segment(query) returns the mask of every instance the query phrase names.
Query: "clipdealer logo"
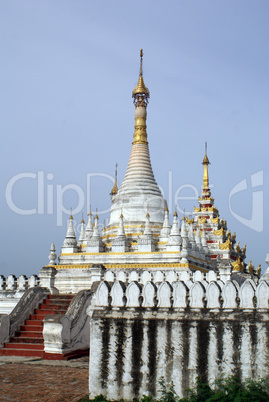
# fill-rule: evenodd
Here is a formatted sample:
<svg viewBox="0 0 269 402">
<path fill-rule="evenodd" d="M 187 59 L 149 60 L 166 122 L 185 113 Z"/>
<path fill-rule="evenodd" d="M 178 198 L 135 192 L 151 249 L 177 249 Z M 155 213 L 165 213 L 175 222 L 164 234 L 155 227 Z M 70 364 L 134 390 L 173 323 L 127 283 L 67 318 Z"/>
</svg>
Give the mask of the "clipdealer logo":
<svg viewBox="0 0 269 402">
<path fill-rule="evenodd" d="M 86 192 L 79 185 L 72 183 L 65 185 L 57 184 L 53 183 L 54 177 L 53 173 L 45 174 L 44 170 L 36 173 L 30 172 L 19 173 L 11 177 L 6 186 L 5 193 L 6 202 L 10 210 L 17 214 L 22 215 L 46 214 L 53 215 L 56 211 L 57 226 L 63 226 L 64 215 L 69 214 L 70 210 L 64 206 L 64 199 L 69 191 L 76 194 L 77 198 L 77 205 L 72 208 L 73 215 L 81 212 L 91 204 L 91 189 L 93 179 L 103 180 L 104 179 L 109 181 L 112 188 L 115 180 L 114 176 L 104 173 L 88 173 L 86 176 Z M 263 226 L 264 207 L 263 202 L 263 171 L 261 170 L 251 175 L 250 179 L 251 185 L 249 188 L 246 178 L 235 185 L 230 192 L 229 197 L 229 208 L 232 216 L 242 224 L 249 228 L 258 232 L 263 232 Z M 174 207 L 182 214 L 191 214 L 193 211 L 187 211 L 182 208 L 184 202 L 190 201 L 197 202 L 199 192 L 197 188 L 190 184 L 181 185 L 177 189 L 173 190 L 173 174 L 170 170 L 168 173 L 168 190 L 166 198 L 170 212 Z M 37 200 L 36 205 L 29 209 L 23 208 L 20 204 L 19 197 L 14 195 L 17 185 L 24 180 L 29 180 L 33 181 L 37 194 Z M 232 207 L 232 198 L 237 194 L 250 189 L 253 189 L 251 203 L 251 218 L 249 219 L 234 211 Z M 110 205 L 107 209 L 98 211 L 99 216 L 106 214 L 110 212 Z M 187 191 L 193 193 L 189 196 L 182 196 Z M 160 187 L 162 194 L 164 194 L 164 190 Z M 249 197 L 249 190 L 246 196 Z M 148 206 L 145 205 L 145 212 Z M 260 189 L 255 188 L 260 187 Z"/>
</svg>

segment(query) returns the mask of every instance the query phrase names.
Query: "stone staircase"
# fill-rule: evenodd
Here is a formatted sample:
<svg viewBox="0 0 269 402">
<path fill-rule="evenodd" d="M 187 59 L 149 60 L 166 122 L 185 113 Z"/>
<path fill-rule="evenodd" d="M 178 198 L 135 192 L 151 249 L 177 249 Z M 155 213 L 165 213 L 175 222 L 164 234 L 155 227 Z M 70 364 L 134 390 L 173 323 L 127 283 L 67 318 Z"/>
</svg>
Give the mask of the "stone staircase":
<svg viewBox="0 0 269 402">
<path fill-rule="evenodd" d="M 0 348 L 0 356 L 18 356 L 43 357 L 44 353 L 43 324 L 43 320 L 46 315 L 61 314 L 65 314 L 74 295 L 48 295 L 38 307 L 30 316 L 20 328 L 20 330 L 15 332 L 15 335 L 10 338 L 9 342 L 4 344 L 4 348 Z"/>
</svg>

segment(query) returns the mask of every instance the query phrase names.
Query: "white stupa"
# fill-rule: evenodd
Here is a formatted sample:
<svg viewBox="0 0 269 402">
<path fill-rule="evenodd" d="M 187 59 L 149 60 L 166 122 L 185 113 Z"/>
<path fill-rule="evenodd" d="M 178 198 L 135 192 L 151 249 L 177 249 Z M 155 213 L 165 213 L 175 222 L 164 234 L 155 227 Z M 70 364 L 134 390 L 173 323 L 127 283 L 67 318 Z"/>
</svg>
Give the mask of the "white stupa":
<svg viewBox="0 0 269 402">
<path fill-rule="evenodd" d="M 70 217 L 68 228 L 59 259 L 59 264 L 54 266 L 58 271 L 56 278 L 56 285 L 67 290 L 74 285 L 74 290 L 85 287 L 94 270 L 93 266 L 101 266 L 105 269 L 140 270 L 154 270 L 158 269 L 167 270 L 199 270 L 205 272 L 216 268 L 224 260 L 228 263 L 233 262 L 234 271 L 248 273 L 247 266 L 243 263 L 246 250 L 234 246 L 236 236 L 227 231 L 227 223 L 220 218 L 209 188 L 209 182 L 207 148 L 203 159 L 204 170 L 202 195 L 199 199 L 199 207 L 194 209 L 194 218 L 183 218 L 181 229 L 176 211 L 171 225 L 169 221 L 169 213 L 166 202 L 155 180 L 151 164 L 146 123 L 148 102 L 150 95 L 143 78 L 143 50 L 140 54 L 140 69 L 138 83 L 132 94 L 135 107 L 135 124 L 130 158 L 124 180 L 118 190 L 117 171 L 114 186 L 111 192 L 111 204 L 109 224 L 100 235 L 98 227 L 98 216 L 97 212 L 93 224 L 91 210 L 88 216 L 88 222 L 85 230 L 83 220 L 80 237 L 77 243 L 73 226 L 73 216 Z"/>
</svg>

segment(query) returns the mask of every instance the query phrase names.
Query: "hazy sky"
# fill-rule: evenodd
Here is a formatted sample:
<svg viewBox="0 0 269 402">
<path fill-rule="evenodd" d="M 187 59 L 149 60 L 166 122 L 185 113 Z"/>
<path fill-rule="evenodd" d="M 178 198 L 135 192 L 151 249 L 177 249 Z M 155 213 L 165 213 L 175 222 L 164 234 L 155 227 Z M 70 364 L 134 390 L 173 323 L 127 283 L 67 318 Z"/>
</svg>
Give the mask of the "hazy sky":
<svg viewBox="0 0 269 402">
<path fill-rule="evenodd" d="M 163 190 L 173 214 L 177 196 L 179 209 L 191 212 L 198 201 L 182 197 L 193 197 L 201 189 L 203 170 L 201 164 L 204 154 L 204 142 L 208 141 L 208 154 L 210 161 L 210 182 L 215 203 L 232 233 L 236 231 L 241 246 L 247 243 L 247 262 L 251 259 L 255 267 L 260 263 L 265 271 L 265 256 L 269 251 L 268 205 L 269 191 L 268 171 L 269 39 L 269 4 L 267 0 L 168 0 L 119 1 L 63 0 L 0 0 L 0 131 L 2 140 L 1 153 L 1 252 L 0 273 L 6 276 L 10 273 L 31 275 L 47 264 L 50 245 L 54 240 L 58 255 L 65 236 L 67 214 L 62 212 L 62 207 L 78 209 L 73 216 L 79 224 L 82 212 L 86 215 L 89 205 L 101 211 L 109 209 L 114 167 L 117 161 L 119 182 L 123 179 L 130 154 L 134 121 L 134 108 L 131 95 L 138 78 L 140 48 L 144 48 L 144 79 L 151 95 L 148 111 L 148 133 L 152 164 L 156 180 Z M 100 212 L 101 223 L 110 215 Z"/>
</svg>

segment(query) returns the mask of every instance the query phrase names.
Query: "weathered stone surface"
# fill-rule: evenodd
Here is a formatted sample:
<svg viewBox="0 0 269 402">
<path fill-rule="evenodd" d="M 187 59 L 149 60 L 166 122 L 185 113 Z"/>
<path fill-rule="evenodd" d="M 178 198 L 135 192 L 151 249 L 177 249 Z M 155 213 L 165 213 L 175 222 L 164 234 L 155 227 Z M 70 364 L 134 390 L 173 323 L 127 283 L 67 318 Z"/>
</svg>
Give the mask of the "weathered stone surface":
<svg viewBox="0 0 269 402">
<path fill-rule="evenodd" d="M 174 282 L 172 286 L 173 286 L 173 308 L 178 308 L 183 309 L 187 307 L 187 303 L 188 289 L 184 282 L 182 281 L 178 281 L 180 282 Z"/>
<path fill-rule="evenodd" d="M 157 292 L 157 296 L 158 302 L 157 307 L 164 308 L 171 308 L 172 302 L 171 298 L 172 296 L 172 288 L 169 282 L 162 282 L 158 288 Z"/>
<path fill-rule="evenodd" d="M 220 299 L 221 291 L 221 290 L 218 284 L 217 283 L 212 281 L 213 282 L 210 282 L 206 289 L 207 308 L 210 309 L 220 309 L 221 307 Z"/>
<path fill-rule="evenodd" d="M 126 297 L 127 301 L 126 306 L 129 307 L 140 307 L 141 303 L 141 297 L 140 299 L 141 292 L 141 288 L 138 282 L 132 282 L 127 286 L 126 293 Z"/>
<path fill-rule="evenodd" d="M 200 309 L 204 308 L 205 300 L 205 289 L 203 285 L 199 282 L 195 282 L 191 287 L 189 293 L 190 302 L 190 306 L 191 308 Z"/>
<path fill-rule="evenodd" d="M 185 389 L 194 385 L 196 376 L 200 376 L 205 381 L 211 383 L 221 376 L 237 375 L 243 380 L 249 377 L 255 378 L 259 375 L 265 377 L 269 375 L 269 359 L 267 346 L 269 341 L 268 323 L 269 319 L 268 300 L 268 286 L 266 282 L 256 289 L 253 281 L 245 281 L 240 287 L 237 281 L 227 281 L 222 289 L 215 275 L 208 277 L 209 283 L 204 287 L 205 280 L 192 282 L 189 273 L 183 275 L 190 285 L 190 290 L 184 281 L 173 282 L 163 281 L 156 284 L 151 280 L 142 285 L 132 281 L 126 288 L 122 282 L 115 282 L 110 292 L 115 310 L 106 305 L 109 297 L 109 286 L 100 285 L 98 290 L 105 289 L 104 306 L 92 306 L 90 314 L 90 348 L 91 352 L 89 386 L 90 398 L 102 393 L 113 400 L 123 398 L 130 401 L 135 397 L 140 398 L 143 394 L 157 396 L 159 377 L 164 376 L 166 383 L 173 381 L 177 395 L 182 396 Z"/>
<path fill-rule="evenodd" d="M 126 300 L 125 299 L 125 286 L 122 282 L 118 281 L 116 281 L 113 285 L 111 291 L 111 295 L 112 299 L 111 304 L 112 307 L 124 307 L 125 305 Z"/>
</svg>

